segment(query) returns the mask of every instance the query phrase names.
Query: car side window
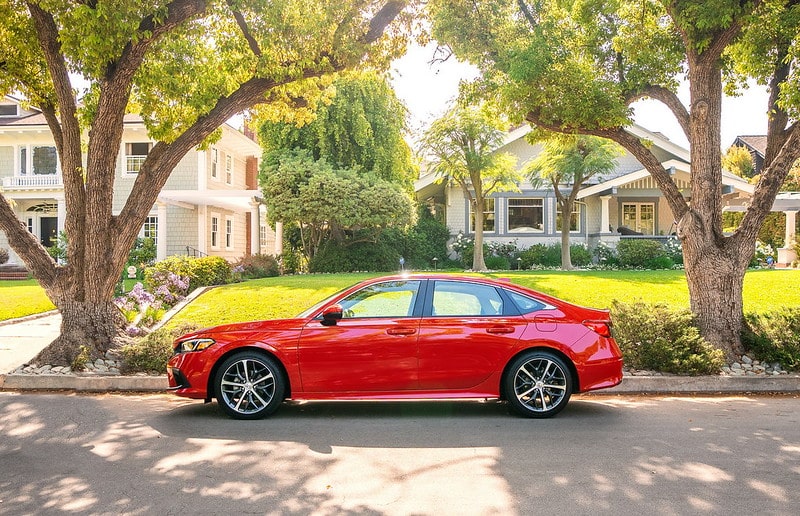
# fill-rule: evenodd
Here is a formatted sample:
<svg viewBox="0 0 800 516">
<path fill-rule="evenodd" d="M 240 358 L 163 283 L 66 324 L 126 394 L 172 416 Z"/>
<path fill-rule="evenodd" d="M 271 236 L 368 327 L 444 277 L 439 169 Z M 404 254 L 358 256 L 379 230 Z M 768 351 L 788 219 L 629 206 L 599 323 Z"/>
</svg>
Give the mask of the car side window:
<svg viewBox="0 0 800 516">
<path fill-rule="evenodd" d="M 433 292 L 432 311 L 432 316 L 494 316 L 503 314 L 503 299 L 495 287 L 473 283 L 442 281 L 436 281 Z"/>
<path fill-rule="evenodd" d="M 542 302 L 532 298 L 512 291 L 506 290 L 506 291 L 513 301 L 517 306 L 522 314 L 530 313 L 552 307 Z"/>
<path fill-rule="evenodd" d="M 420 287 L 420 281 L 389 281 L 368 286 L 351 294 L 340 302 L 343 309 L 343 318 L 392 317 L 411 317 Z"/>
</svg>

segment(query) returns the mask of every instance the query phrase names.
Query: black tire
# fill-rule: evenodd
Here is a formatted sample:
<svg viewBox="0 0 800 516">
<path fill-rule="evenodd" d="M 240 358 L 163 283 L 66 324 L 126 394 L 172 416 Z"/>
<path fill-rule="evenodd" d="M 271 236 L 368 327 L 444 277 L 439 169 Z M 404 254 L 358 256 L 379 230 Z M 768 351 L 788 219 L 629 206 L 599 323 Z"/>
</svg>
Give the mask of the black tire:
<svg viewBox="0 0 800 516">
<path fill-rule="evenodd" d="M 516 358 L 510 365 L 503 379 L 504 389 L 510 408 L 518 415 L 530 418 L 548 418 L 556 415 L 567 405 L 573 389 L 573 379 L 571 371 L 563 359 L 553 353 L 546 351 L 529 351 Z"/>
<path fill-rule="evenodd" d="M 284 398 L 286 383 L 281 369 L 273 359 L 264 354 L 251 351 L 243 351 L 228 357 L 219 368 L 215 377 L 215 385 L 217 401 L 222 410 L 232 418 L 249 420 L 267 417 L 275 412 Z"/>
</svg>

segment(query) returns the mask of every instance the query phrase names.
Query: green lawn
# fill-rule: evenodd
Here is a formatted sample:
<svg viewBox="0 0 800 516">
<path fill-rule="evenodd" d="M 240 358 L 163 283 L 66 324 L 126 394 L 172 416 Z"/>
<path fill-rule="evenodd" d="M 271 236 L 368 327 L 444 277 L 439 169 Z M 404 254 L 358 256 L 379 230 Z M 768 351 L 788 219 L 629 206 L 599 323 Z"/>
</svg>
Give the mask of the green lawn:
<svg viewBox="0 0 800 516">
<path fill-rule="evenodd" d="M 215 288 L 200 297 L 173 318 L 169 326 L 184 323 L 207 326 L 239 321 L 291 317 L 314 303 L 351 284 L 377 274 L 342 274 L 338 275 L 304 275 L 262 279 Z M 663 303 L 676 308 L 689 307 L 689 295 L 683 271 L 580 271 L 572 272 L 550 271 L 507 271 L 488 275 L 497 278 L 507 278 L 512 281 L 581 305 L 606 308 L 616 299 L 628 302 L 639 300 L 654 303 Z M 746 312 L 764 312 L 787 306 L 800 306 L 800 270 L 760 270 L 748 272 L 745 278 L 744 303 Z"/>
<path fill-rule="evenodd" d="M 16 280 L 12 281 L 0 281 L 0 320 L 10 319 L 39 313 L 54 309 L 54 306 L 47 297 L 44 291 L 35 280 Z"/>
<path fill-rule="evenodd" d="M 223 286 L 210 290 L 184 309 L 170 322 L 170 326 L 186 322 L 201 326 L 208 326 L 239 321 L 290 317 L 331 294 L 358 281 L 378 274 L 349 274 L 302 275 L 261 279 Z M 688 307 L 688 291 L 683 271 L 578 271 L 572 272 L 550 271 L 507 271 L 488 275 L 497 278 L 507 278 L 512 281 L 584 306 L 609 307 L 615 298 L 629 303 L 638 300 L 663 303 L 676 308 Z M 765 312 L 787 306 L 800 306 L 800 270 L 777 270 L 750 270 L 745 277 L 744 302 L 746 312 Z M 0 320 L 47 311 L 54 307 L 34 280 L 23 281 L 0 281 Z"/>
</svg>

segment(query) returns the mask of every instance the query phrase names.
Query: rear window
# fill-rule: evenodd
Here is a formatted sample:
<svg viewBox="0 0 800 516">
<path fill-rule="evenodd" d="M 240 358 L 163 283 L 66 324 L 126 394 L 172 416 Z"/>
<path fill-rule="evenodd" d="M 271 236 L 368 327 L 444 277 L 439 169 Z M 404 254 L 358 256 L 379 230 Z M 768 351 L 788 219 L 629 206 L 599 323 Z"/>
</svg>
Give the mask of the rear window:
<svg viewBox="0 0 800 516">
<path fill-rule="evenodd" d="M 542 302 L 531 297 L 507 290 L 507 292 L 522 314 L 532 313 L 547 308 L 551 308 L 550 306 Z"/>
</svg>

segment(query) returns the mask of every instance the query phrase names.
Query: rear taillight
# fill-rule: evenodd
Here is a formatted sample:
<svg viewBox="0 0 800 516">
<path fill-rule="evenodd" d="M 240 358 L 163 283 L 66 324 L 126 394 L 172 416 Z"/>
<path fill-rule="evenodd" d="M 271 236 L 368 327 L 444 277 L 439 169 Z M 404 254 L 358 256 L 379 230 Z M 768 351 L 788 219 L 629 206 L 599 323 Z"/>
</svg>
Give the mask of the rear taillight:
<svg viewBox="0 0 800 516">
<path fill-rule="evenodd" d="M 607 338 L 611 337 L 611 321 L 597 321 L 587 320 L 583 321 L 583 325 L 587 327 L 599 335 Z"/>
</svg>

